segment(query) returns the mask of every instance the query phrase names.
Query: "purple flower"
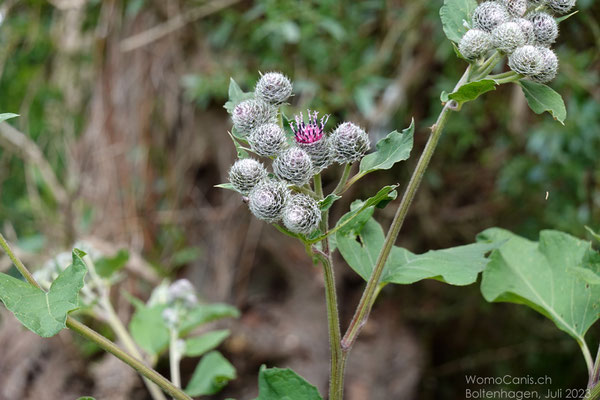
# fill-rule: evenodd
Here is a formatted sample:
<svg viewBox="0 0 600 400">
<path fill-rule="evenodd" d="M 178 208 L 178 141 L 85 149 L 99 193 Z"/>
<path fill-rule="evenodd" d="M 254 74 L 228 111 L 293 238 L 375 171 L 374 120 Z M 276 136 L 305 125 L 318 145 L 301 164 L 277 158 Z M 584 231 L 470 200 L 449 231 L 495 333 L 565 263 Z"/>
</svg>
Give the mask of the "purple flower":
<svg viewBox="0 0 600 400">
<path fill-rule="evenodd" d="M 317 142 L 321 140 L 324 134 L 324 127 L 330 115 L 324 115 L 318 123 L 318 111 L 311 112 L 311 110 L 307 110 L 308 120 L 307 124 L 304 122 L 302 114 L 296 115 L 295 119 L 296 124 L 295 128 L 293 122 L 290 122 L 290 126 L 294 133 L 296 142 L 302 144 L 309 144 Z"/>
</svg>

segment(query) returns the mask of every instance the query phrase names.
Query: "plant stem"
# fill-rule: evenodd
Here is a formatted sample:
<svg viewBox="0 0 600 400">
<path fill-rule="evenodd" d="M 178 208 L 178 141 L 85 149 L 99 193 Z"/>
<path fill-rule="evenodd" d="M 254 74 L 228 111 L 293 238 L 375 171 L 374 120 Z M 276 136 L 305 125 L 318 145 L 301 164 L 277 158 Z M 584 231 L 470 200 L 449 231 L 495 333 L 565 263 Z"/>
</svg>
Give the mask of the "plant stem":
<svg viewBox="0 0 600 400">
<path fill-rule="evenodd" d="M 38 288 L 42 289 L 33 276 L 24 265 L 16 256 L 12 250 L 2 234 L 0 232 L 0 247 L 2 247 L 5 252 L 9 257 L 17 269 L 21 274 L 29 283 Z"/>
<path fill-rule="evenodd" d="M 494 68 L 498 63 L 502 57 L 502 53 L 496 50 L 493 55 L 488 58 L 475 72 L 475 76 L 474 81 L 479 80 L 488 75 Z"/>
<path fill-rule="evenodd" d="M 592 373 L 590 377 L 590 380 L 588 384 L 588 388 L 597 385 L 600 379 L 600 346 L 599 346 Z"/>
<path fill-rule="evenodd" d="M 341 334 L 334 272 L 328 237 L 325 237 L 322 241 L 322 250 L 312 248 L 313 254 L 317 255 L 323 267 L 327 310 L 328 328 L 330 348 L 330 375 L 329 400 L 342 400 L 343 396 L 343 383 L 345 364 L 341 344 Z M 321 174 L 314 175 L 314 186 L 316 194 L 322 199 L 323 197 L 323 191 Z M 320 226 L 321 232 L 327 232 L 329 223 L 328 219 L 329 215 L 329 211 L 327 210 L 322 212 Z M 342 176 L 341 181 L 346 179 L 351 169 L 347 166 L 344 171 L 345 178 Z"/>
<path fill-rule="evenodd" d="M 181 387 L 181 380 L 180 367 L 181 355 L 179 350 L 178 341 L 178 330 L 174 328 L 170 328 L 169 360 L 170 366 L 171 380 L 176 387 Z"/>
<path fill-rule="evenodd" d="M 193 400 L 188 395 L 156 371 L 146 366 L 142 362 L 125 352 L 112 342 L 88 327 L 69 316 L 66 322 L 67 327 L 94 343 L 104 350 L 112 354 L 133 368 L 139 373 L 159 386 L 167 393 L 177 400 Z"/>
<path fill-rule="evenodd" d="M 380 252 L 372 274 L 369 280 L 351 323 L 342 340 L 342 349 L 346 354 L 350 351 L 360 331 L 366 322 L 378 291 L 379 282 L 386 262 L 399 233 L 410 206 L 414 198 L 420 183 L 428 166 L 447 121 L 450 113 L 455 105 L 451 101 L 446 103 L 440 114 L 436 123 L 432 128 L 431 134 L 409 182 Z M 465 80 L 469 73 L 469 67 L 459 82 L 458 86 Z"/>
<path fill-rule="evenodd" d="M 133 356 L 143 361 L 143 357 L 129 333 L 117 315 L 108 296 L 103 296 L 100 300 L 101 305 L 106 314 L 107 322 L 111 327 L 127 351 Z M 166 398 L 158 386 L 157 386 L 148 379 L 142 376 L 142 378 L 151 396 L 155 400 L 166 400 Z"/>
<path fill-rule="evenodd" d="M 600 399 L 600 384 L 597 384 L 593 387 L 588 389 L 590 391 L 580 400 L 596 400 Z"/>
<path fill-rule="evenodd" d="M 347 189 L 345 186 L 347 182 L 352 168 L 352 165 L 353 164 L 349 163 L 345 165 L 343 173 L 338 184 L 332 193 L 336 195 L 338 195 Z"/>
<path fill-rule="evenodd" d="M 77 321 L 71 317 L 67 315 L 66 326 L 77 333 L 93 342 L 104 350 L 112 354 L 130 366 L 143 376 L 147 378 L 159 386 L 167 393 L 171 395 L 177 400 L 192 400 L 190 397 L 153 369 L 148 367 L 142 362 L 125 352 L 112 342 L 106 338 L 85 325 Z M 39 289 L 43 290 L 28 270 L 16 256 L 0 232 L 0 245 L 13 262 L 15 266 L 28 282 Z"/>
</svg>

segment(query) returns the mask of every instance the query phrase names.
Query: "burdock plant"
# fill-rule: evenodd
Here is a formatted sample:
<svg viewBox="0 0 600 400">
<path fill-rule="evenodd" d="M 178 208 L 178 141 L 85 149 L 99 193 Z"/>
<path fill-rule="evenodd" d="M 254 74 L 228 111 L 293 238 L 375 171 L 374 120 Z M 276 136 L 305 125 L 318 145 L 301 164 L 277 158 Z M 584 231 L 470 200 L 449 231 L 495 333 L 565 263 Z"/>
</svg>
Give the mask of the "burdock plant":
<svg viewBox="0 0 600 400">
<path fill-rule="evenodd" d="M 557 39 L 559 23 L 569 16 L 558 17 L 572 9 L 575 0 L 497 1 L 445 0 L 440 13 L 443 27 L 458 56 L 467 62 L 466 70 L 452 90 L 441 94 L 442 109 L 400 199 L 387 234 L 373 216 L 376 209 L 389 205 L 397 198 L 396 185 L 387 185 L 365 200 L 357 199 L 338 221 L 330 221 L 329 210 L 354 184 L 374 171 L 387 170 L 409 158 L 413 143 L 414 123 L 401 132 L 393 131 L 371 148 L 368 132 L 356 122 L 344 121 L 335 128 L 327 127 L 328 115 L 318 116 L 318 112 L 298 113 L 291 124 L 283 111 L 294 89 L 291 80 L 277 71 L 261 75 L 254 92 L 244 93 L 232 78 L 226 107 L 233 123 L 232 138 L 239 158 L 229 170 L 229 182 L 217 186 L 236 191 L 254 216 L 301 242 L 312 260 L 323 267 L 330 349 L 329 400 L 343 399 L 345 364 L 379 294 L 387 284 L 409 284 L 428 278 L 454 285 L 472 285 L 482 272 L 481 291 L 486 300 L 524 304 L 550 318 L 557 327 L 576 339 L 589 371 L 588 387 L 579 397 L 600 398 L 600 353 L 594 360 L 584 337 L 589 328 L 600 316 L 600 254 L 587 242 L 558 231 L 541 231 L 538 243 L 494 227 L 481 233 L 474 244 L 416 254 L 394 245 L 449 117 L 471 101 L 503 84 L 515 83 L 521 87 L 531 109 L 538 114 L 548 112 L 562 124 L 567 112 L 561 96 L 545 84 L 557 75 L 559 60 L 550 47 Z M 202 341 L 184 338 L 190 326 L 217 316 L 236 316 L 235 312 L 225 307 L 198 310 L 197 298 L 190 282 L 182 281 L 157 287 L 147 305 L 137 304 L 141 311 L 153 310 L 152 323 L 162 328 L 149 338 L 145 329 L 140 329 L 139 343 L 156 360 L 161 350 L 170 348 L 171 382 L 159 374 L 141 357 L 135 345 L 126 352 L 68 314 L 79 307 L 79 292 L 85 285 L 85 252 L 74 249 L 70 266 L 60 270 L 51 265 L 36 277 L 23 265 L 0 234 L 0 244 L 27 282 L 0 273 L 0 299 L 27 328 L 42 336 L 52 336 L 67 326 L 137 370 L 145 379 L 154 399 L 164 398 L 159 388 L 177 399 L 190 399 L 189 395 L 214 394 L 227 380 L 235 378 L 235 369 L 217 352 L 207 353 L 205 365 L 200 365 L 185 392 L 180 388 L 179 365 L 180 357 L 206 350 Z M 261 367 L 258 400 L 289 399 L 322 400 L 316 388 L 290 370 Z M 339 317 L 332 254 L 337 249 L 350 267 L 367 282 L 353 317 L 342 335 Z M 83 292 L 86 302 L 93 287 L 99 290 L 102 312 L 109 310 L 107 281 L 99 279 L 90 263 L 91 278 L 98 281 Z M 338 174 L 339 182 L 326 193 L 320 176 L 324 170 Z M 118 322 L 114 331 L 125 342 L 132 341 Z M 16 115 L 0 114 L 0 122 Z M 207 383 L 208 373 L 215 378 Z"/>
</svg>

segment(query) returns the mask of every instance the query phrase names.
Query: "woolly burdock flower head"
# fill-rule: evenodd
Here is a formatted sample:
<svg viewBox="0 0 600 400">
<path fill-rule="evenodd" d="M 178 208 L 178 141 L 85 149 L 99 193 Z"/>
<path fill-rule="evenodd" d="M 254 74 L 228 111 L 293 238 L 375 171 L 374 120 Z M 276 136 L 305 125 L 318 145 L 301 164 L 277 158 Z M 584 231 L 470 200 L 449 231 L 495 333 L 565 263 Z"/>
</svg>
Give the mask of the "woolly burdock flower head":
<svg viewBox="0 0 600 400">
<path fill-rule="evenodd" d="M 318 226 L 321 220 L 321 212 L 316 201 L 304 194 L 296 194 L 289 198 L 285 206 L 283 213 L 283 222 L 285 227 L 294 233 L 308 235 L 314 231 Z"/>
<path fill-rule="evenodd" d="M 492 39 L 490 34 L 480 29 L 471 29 L 463 36 L 459 44 L 459 52 L 466 58 L 470 60 L 475 60 L 489 52 L 493 45 Z"/>
<path fill-rule="evenodd" d="M 510 20 L 510 16 L 508 10 L 501 4 L 494 1 L 486 1 L 482 3 L 474 10 L 472 18 L 474 28 L 483 30 L 489 33 L 497 26 Z"/>
<path fill-rule="evenodd" d="M 190 308 L 196 305 L 198 301 L 196 296 L 195 289 L 189 280 L 185 279 L 179 279 L 174 282 L 168 287 L 167 294 L 167 302 L 172 304 L 174 303 L 181 302 L 185 307 Z"/>
<path fill-rule="evenodd" d="M 556 55 L 551 49 L 544 47 L 539 47 L 538 49 L 542 55 L 542 66 L 541 71 L 537 74 L 531 76 L 531 79 L 540 83 L 546 83 L 552 80 L 556 77 L 558 71 L 559 63 L 558 57 Z"/>
<path fill-rule="evenodd" d="M 277 115 L 277 110 L 269 104 L 259 99 L 248 99 L 238 104 L 234 109 L 232 115 L 233 124 L 238 134 L 245 136 L 250 134 L 253 130 L 259 126 L 270 122 L 274 122 Z"/>
<path fill-rule="evenodd" d="M 530 45 L 526 45 L 515 50 L 509 57 L 509 65 L 512 70 L 526 76 L 533 76 L 539 74 L 542 70 L 543 56 L 539 48 Z"/>
<path fill-rule="evenodd" d="M 543 46 L 549 46 L 554 43 L 558 35 L 558 25 L 554 18 L 550 14 L 543 12 L 536 12 L 528 15 L 527 18 L 533 24 L 536 41 L 537 44 Z"/>
<path fill-rule="evenodd" d="M 525 13 L 527 9 L 527 0 L 500 0 L 500 2 L 507 10 L 509 14 L 513 17 L 522 17 Z"/>
<path fill-rule="evenodd" d="M 251 213 L 258 219 L 271 223 L 280 220 L 282 212 L 288 196 L 288 191 L 285 185 L 281 182 L 269 179 L 265 179 L 255 186 L 248 196 L 248 203 Z"/>
<path fill-rule="evenodd" d="M 273 170 L 278 177 L 291 183 L 296 185 L 301 186 L 307 183 L 313 174 L 313 166 L 311 158 L 307 152 L 298 147 L 291 147 L 280 154 L 273 162 Z"/>
<path fill-rule="evenodd" d="M 260 156 L 265 157 L 275 157 L 286 147 L 286 139 L 284 131 L 278 124 L 272 123 L 268 123 L 255 128 L 248 138 L 249 143 L 253 151 Z"/>
<path fill-rule="evenodd" d="M 515 22 L 506 22 L 496 27 L 492 32 L 492 39 L 495 48 L 505 53 L 510 54 L 519 47 L 525 45 L 525 36 L 519 25 Z"/>
<path fill-rule="evenodd" d="M 267 172 L 264 166 L 256 160 L 249 158 L 241 159 L 234 163 L 229 172 L 229 179 L 232 186 L 242 194 L 248 194 L 260 180 L 266 177 Z"/>
<path fill-rule="evenodd" d="M 576 2 L 576 0 L 547 0 L 546 5 L 553 11 L 560 14 L 564 14 L 568 12 L 575 6 Z"/>
<path fill-rule="evenodd" d="M 290 121 L 290 126 L 294 133 L 295 140 L 298 146 L 309 154 L 314 168 L 314 174 L 319 172 L 331 164 L 332 160 L 332 151 L 331 146 L 325 132 L 325 126 L 329 116 L 324 114 L 319 121 L 317 111 L 307 110 L 307 119 L 306 123 L 302 114 L 295 115 L 295 124 Z"/>
<path fill-rule="evenodd" d="M 284 103 L 292 94 L 292 82 L 285 76 L 278 72 L 267 72 L 269 73 L 263 74 L 257 83 L 255 90 L 256 97 L 268 103 L 276 105 Z"/>
<path fill-rule="evenodd" d="M 532 22 L 527 19 L 523 18 L 518 18 L 512 21 L 519 25 L 520 28 L 524 35 L 525 44 L 533 45 L 536 39 L 534 29 Z"/>
<path fill-rule="evenodd" d="M 338 126 L 331 136 L 331 144 L 333 151 L 335 161 L 341 164 L 352 163 L 362 158 L 369 149 L 370 147 L 370 141 L 366 132 L 358 126 L 350 122 L 344 122 Z"/>
</svg>

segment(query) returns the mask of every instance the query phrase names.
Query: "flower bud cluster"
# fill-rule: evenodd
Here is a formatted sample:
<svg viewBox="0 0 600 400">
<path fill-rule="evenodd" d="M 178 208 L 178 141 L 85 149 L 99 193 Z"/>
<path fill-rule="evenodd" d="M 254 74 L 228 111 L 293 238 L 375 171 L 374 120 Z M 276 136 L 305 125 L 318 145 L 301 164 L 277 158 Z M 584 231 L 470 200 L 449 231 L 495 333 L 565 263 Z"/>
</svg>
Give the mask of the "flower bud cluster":
<svg viewBox="0 0 600 400">
<path fill-rule="evenodd" d="M 292 131 L 286 134 L 283 126 L 277 123 L 278 110 L 292 94 L 292 84 L 288 78 L 277 72 L 269 72 L 261 76 L 255 88 L 254 97 L 238 103 L 232 111 L 232 119 L 237 139 L 248 144 L 253 153 L 271 162 L 272 174 L 258 159 L 246 158 L 235 161 L 229 172 L 229 180 L 232 187 L 243 195 L 252 214 L 259 219 L 271 223 L 281 222 L 291 232 L 308 236 L 316 230 L 321 220 L 321 211 L 317 202 L 313 197 L 297 193 L 303 191 L 313 176 L 319 173 L 334 163 L 347 164 L 359 161 L 371 147 L 367 133 L 357 125 L 347 122 L 340 124 L 331 134 L 325 131 L 329 115 L 319 116 L 318 112 L 309 110 L 306 115 L 299 113 L 289 125 Z"/>
<path fill-rule="evenodd" d="M 170 284 L 165 281 L 155 288 L 148 302 L 149 306 L 161 305 L 166 306 L 162 312 L 162 317 L 166 324 L 171 328 L 177 328 L 191 310 L 199 303 L 196 294 L 196 290 L 190 281 L 186 279 L 179 279 Z"/>
<path fill-rule="evenodd" d="M 472 17 L 472 28 L 464 35 L 459 44 L 459 51 L 467 59 L 474 62 L 488 55 L 491 50 L 496 50 L 509 56 L 508 64 L 512 70 L 540 83 L 545 83 L 551 80 L 556 76 L 558 69 L 558 59 L 555 54 L 550 48 L 557 38 L 558 34 L 558 24 L 553 14 L 565 14 L 575 6 L 576 0 L 492 0 L 482 2 L 474 11 Z"/>
</svg>

